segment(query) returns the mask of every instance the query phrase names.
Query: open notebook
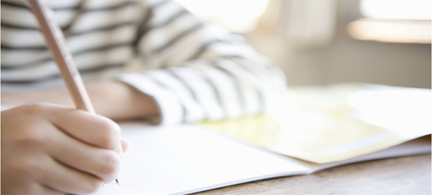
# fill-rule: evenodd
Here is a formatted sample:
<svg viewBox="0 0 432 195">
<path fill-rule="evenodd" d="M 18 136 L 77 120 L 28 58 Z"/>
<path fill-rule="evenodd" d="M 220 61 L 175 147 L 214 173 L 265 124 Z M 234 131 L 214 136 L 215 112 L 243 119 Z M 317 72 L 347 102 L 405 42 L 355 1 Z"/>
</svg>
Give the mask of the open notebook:
<svg viewBox="0 0 432 195">
<path fill-rule="evenodd" d="M 289 89 L 288 99 L 281 99 L 274 108 L 261 115 L 236 120 L 205 123 L 197 125 L 184 125 L 168 127 L 159 127 L 138 123 L 122 124 L 123 136 L 131 140 L 132 146 L 122 159 L 122 169 L 119 176 L 120 186 L 114 183 L 107 184 L 95 194 L 186 194 L 246 182 L 275 177 L 307 174 L 324 169 L 350 163 L 383 158 L 426 153 L 431 151 L 430 135 L 431 131 L 431 90 L 413 89 L 373 85 L 345 84 L 325 87 L 306 87 Z"/>
<path fill-rule="evenodd" d="M 341 161 L 387 148 L 432 133 L 432 101 L 432 94 L 430 89 L 421 89 L 365 84 L 352 84 L 348 83 L 325 86 L 290 87 L 287 93 L 278 100 L 274 100 L 268 111 L 260 115 L 231 120 L 211 122 L 204 122 L 203 124 L 219 132 L 242 141 L 253 144 L 274 152 L 316 163 L 327 163 Z"/>
<path fill-rule="evenodd" d="M 316 164 L 280 155 L 246 144 L 242 143 L 202 126 L 192 125 L 186 125 L 171 127 L 154 127 L 139 123 L 121 124 L 123 131 L 123 136 L 129 139 L 132 143 L 130 150 L 122 156 L 121 172 L 119 176 L 120 186 L 115 183 L 107 184 L 96 193 L 101 195 L 136 194 L 187 194 L 262 179 L 285 176 L 308 174 L 320 170 L 344 164 L 368 160 L 415 154 L 427 153 L 431 152 L 430 137 L 418 139 L 377 152 L 344 161 L 324 164 Z"/>
</svg>

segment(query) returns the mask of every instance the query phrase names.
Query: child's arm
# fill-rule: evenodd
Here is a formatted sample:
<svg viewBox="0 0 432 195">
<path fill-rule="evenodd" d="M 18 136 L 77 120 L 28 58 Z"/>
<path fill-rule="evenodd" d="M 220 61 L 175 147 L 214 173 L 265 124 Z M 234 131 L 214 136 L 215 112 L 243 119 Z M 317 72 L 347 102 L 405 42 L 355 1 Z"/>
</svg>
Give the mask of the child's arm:
<svg viewBox="0 0 432 195">
<path fill-rule="evenodd" d="M 134 87 L 143 93 L 147 94 L 153 98 L 160 108 L 161 124 L 173 124 L 185 122 L 194 122 L 206 120 L 213 120 L 232 119 L 257 114 L 264 111 L 270 103 L 280 96 L 286 89 L 285 77 L 281 69 L 270 60 L 258 53 L 240 36 L 206 23 L 196 18 L 175 1 L 156 0 L 152 1 L 143 1 L 143 18 L 137 14 L 141 22 L 135 37 L 134 46 L 145 71 L 138 73 L 127 73 L 120 75 L 118 79 Z"/>
<path fill-rule="evenodd" d="M 86 87 L 97 114 L 99 114 L 115 120 L 139 118 L 150 116 L 157 116 L 158 112 L 157 108 L 153 101 L 149 96 L 137 91 L 128 85 L 117 81 L 106 81 L 97 83 L 87 84 Z M 36 103 L 51 103 L 59 105 L 69 106 L 73 107 L 73 103 L 68 93 L 65 89 L 58 89 L 56 90 L 36 91 L 30 92 L 5 94 L 0 97 L 2 97 L 2 110 L 10 109 L 10 108 L 22 105 Z"/>
</svg>

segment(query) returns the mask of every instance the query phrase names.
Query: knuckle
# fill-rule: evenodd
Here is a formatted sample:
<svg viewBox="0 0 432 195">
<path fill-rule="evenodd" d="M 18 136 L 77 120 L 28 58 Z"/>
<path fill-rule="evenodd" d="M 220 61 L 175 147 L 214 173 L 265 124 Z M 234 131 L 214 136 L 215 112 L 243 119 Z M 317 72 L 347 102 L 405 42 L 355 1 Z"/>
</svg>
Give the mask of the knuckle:
<svg viewBox="0 0 432 195">
<path fill-rule="evenodd" d="M 41 103 L 37 103 L 39 104 L 32 104 L 23 106 L 26 108 L 27 114 L 31 114 L 31 115 L 35 114 L 39 114 L 47 112 L 47 111 L 51 106 L 47 104 Z"/>
<path fill-rule="evenodd" d="M 38 150 L 44 148 L 47 143 L 49 142 L 48 135 L 43 134 L 34 132 L 35 133 L 29 133 L 19 141 L 19 145 L 29 151 L 33 151 Z"/>
<path fill-rule="evenodd" d="M 30 178 L 36 175 L 37 173 L 41 168 L 39 163 L 37 163 L 35 159 L 27 158 L 22 158 L 24 159 L 20 159 L 20 161 L 15 163 L 11 166 L 10 167 L 15 173 L 18 177 L 19 176 L 27 178 Z"/>
<path fill-rule="evenodd" d="M 120 166 L 120 158 L 118 154 L 113 151 L 108 151 L 106 152 L 105 152 L 102 158 L 102 162 L 103 164 L 101 167 L 102 170 L 101 171 L 104 176 L 104 180 L 109 180 L 114 179 L 114 178 L 116 174 L 119 170 Z"/>
<path fill-rule="evenodd" d="M 119 142 L 120 132 L 120 127 L 115 123 L 107 119 L 108 120 L 101 120 L 97 122 L 96 123 L 96 128 L 101 132 L 99 137 L 99 141 L 101 145 L 108 147 L 112 147 L 114 145 L 118 142 Z"/>
</svg>

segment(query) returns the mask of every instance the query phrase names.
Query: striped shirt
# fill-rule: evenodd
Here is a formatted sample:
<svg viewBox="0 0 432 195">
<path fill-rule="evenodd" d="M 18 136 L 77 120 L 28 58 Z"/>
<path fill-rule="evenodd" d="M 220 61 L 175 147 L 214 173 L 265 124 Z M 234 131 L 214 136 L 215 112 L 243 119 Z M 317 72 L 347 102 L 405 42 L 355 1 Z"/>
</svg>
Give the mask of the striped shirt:
<svg viewBox="0 0 432 195">
<path fill-rule="evenodd" d="M 68 46 L 72 53 L 84 81 L 89 82 L 97 80 L 116 79 L 123 82 L 152 97 L 159 108 L 162 124 L 170 124 L 208 120 L 218 120 L 256 114 L 264 110 L 267 104 L 285 89 L 285 77 L 281 70 L 268 59 L 258 53 L 246 43 L 241 36 L 230 33 L 220 28 L 197 19 L 175 1 L 165 0 L 143 0 L 139 1 L 123 0 L 47 0 L 48 5 L 53 9 L 55 19 L 60 25 L 65 35 Z M 37 21 L 23 0 L 1 0 L 1 89 L 2 93 L 63 87 L 63 83 L 49 51 L 47 50 L 43 37 L 39 31 Z M 130 72 L 131 61 L 135 61 L 140 71 Z"/>
</svg>

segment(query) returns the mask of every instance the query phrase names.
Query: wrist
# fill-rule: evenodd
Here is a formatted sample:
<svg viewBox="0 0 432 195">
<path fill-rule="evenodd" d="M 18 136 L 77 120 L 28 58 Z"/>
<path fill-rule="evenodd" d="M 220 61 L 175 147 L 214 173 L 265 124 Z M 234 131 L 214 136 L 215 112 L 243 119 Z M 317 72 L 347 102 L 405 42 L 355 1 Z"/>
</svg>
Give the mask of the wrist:
<svg viewBox="0 0 432 195">
<path fill-rule="evenodd" d="M 97 113 L 108 117 L 117 120 L 125 119 L 142 118 L 157 115 L 158 113 L 156 105 L 150 97 L 136 90 L 132 87 L 127 84 L 117 81 L 106 81 L 108 82 L 93 83 L 86 86 L 89 93 L 89 95 Z"/>
</svg>

